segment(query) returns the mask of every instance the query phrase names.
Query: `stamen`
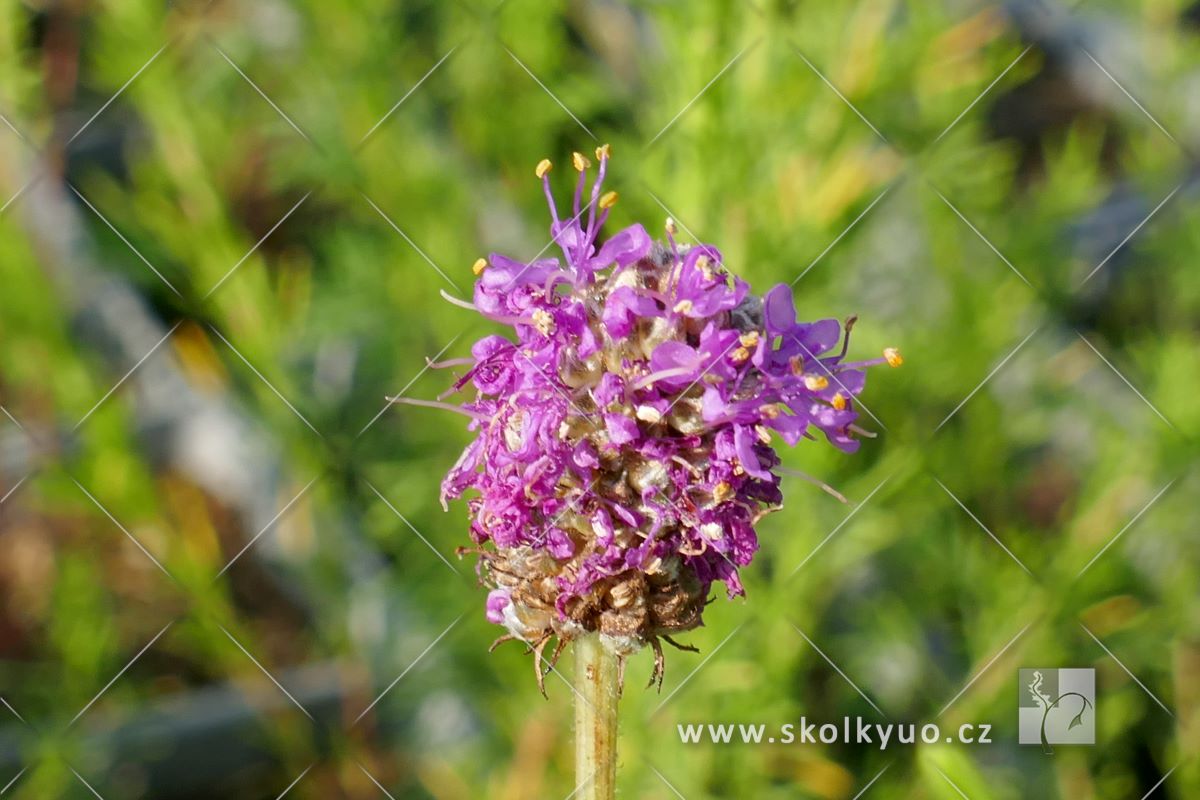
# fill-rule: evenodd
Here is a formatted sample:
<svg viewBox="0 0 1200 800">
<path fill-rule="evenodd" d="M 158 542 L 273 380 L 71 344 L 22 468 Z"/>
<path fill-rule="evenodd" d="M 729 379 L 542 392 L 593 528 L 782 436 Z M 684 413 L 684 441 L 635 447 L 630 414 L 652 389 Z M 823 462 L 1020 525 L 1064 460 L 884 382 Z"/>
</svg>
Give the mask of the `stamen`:
<svg viewBox="0 0 1200 800">
<path fill-rule="evenodd" d="M 742 363 L 750 358 L 751 352 L 748 348 L 742 346 L 735 349 L 731 354 L 730 358 L 735 363 Z"/>
<path fill-rule="evenodd" d="M 905 362 L 898 349 L 890 347 L 884 350 L 883 354 L 889 366 L 894 368 L 900 366 Z"/>
<path fill-rule="evenodd" d="M 662 415 L 657 409 L 652 406 L 646 405 L 639 405 L 634 412 L 637 419 L 651 424 L 661 421 Z"/>
<path fill-rule="evenodd" d="M 556 327 L 554 318 L 550 313 L 543 309 L 535 309 L 531 315 L 533 327 L 539 331 L 543 336 L 550 336 L 554 331 Z"/>
<path fill-rule="evenodd" d="M 807 389 L 814 392 L 823 390 L 828 387 L 829 381 L 825 376 L 808 374 L 803 377 L 803 381 Z"/>
<path fill-rule="evenodd" d="M 605 210 L 609 209 L 615 205 L 620 197 L 617 191 L 609 191 L 600 197 L 599 202 L 599 207 Z"/>
<path fill-rule="evenodd" d="M 830 401 L 835 410 L 841 411 L 846 409 L 848 404 L 846 397 L 843 396 L 841 392 L 837 392 Z"/>
<path fill-rule="evenodd" d="M 712 493 L 713 499 L 716 504 L 721 504 L 734 496 L 735 492 L 731 485 L 727 482 L 721 481 L 714 486 Z"/>
<path fill-rule="evenodd" d="M 548 159 L 543 158 L 537 165 L 535 171 L 536 177 L 540 179 L 544 178 L 547 173 L 552 169 L 552 162 Z"/>
<path fill-rule="evenodd" d="M 488 265 L 487 260 L 481 257 L 475 261 L 472 267 L 472 272 L 477 276 L 481 274 L 485 270 Z"/>
<path fill-rule="evenodd" d="M 760 334 L 756 329 L 741 336 L 739 340 L 742 346 L 748 348 L 753 348 L 757 346 L 760 340 Z"/>
<path fill-rule="evenodd" d="M 677 228 L 675 220 L 671 217 L 667 217 L 665 222 L 664 229 L 666 234 L 673 237 L 677 232 Z"/>
<path fill-rule="evenodd" d="M 484 420 L 488 419 L 487 415 L 480 412 L 475 412 L 453 404 L 443 402 L 422 400 L 396 396 L 398 397 L 387 397 L 388 402 L 395 404 L 400 404 L 411 405 L 435 408 L 455 412 L 476 420 Z"/>
<path fill-rule="evenodd" d="M 581 173 L 591 166 L 590 160 L 582 154 L 578 152 L 574 152 L 572 155 L 572 161 L 574 168 Z"/>
<path fill-rule="evenodd" d="M 849 502 L 846 497 L 837 491 L 828 484 L 815 477 L 801 471 L 781 466 L 779 466 L 774 469 L 782 474 L 796 477 L 814 484 L 844 504 L 848 504 Z"/>
<path fill-rule="evenodd" d="M 596 148 L 595 153 L 597 160 L 604 160 L 610 158 L 610 145 L 606 143 Z"/>
<path fill-rule="evenodd" d="M 677 314 L 685 314 L 689 312 L 693 309 L 693 304 L 691 300 L 685 299 L 679 301 L 673 308 L 673 312 Z"/>
</svg>

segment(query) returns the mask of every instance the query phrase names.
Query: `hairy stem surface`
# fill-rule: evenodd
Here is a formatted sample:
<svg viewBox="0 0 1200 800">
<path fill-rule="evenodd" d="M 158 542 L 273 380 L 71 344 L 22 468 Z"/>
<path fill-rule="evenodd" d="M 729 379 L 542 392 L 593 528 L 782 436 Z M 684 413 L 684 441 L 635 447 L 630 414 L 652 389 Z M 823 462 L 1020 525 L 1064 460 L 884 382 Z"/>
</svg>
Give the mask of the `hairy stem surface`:
<svg viewBox="0 0 1200 800">
<path fill-rule="evenodd" d="M 612 800 L 615 796 L 616 774 L 616 751 L 618 716 L 618 663 L 616 655 L 603 645 L 598 634 L 591 634 L 575 640 L 576 736 L 576 780 L 578 800 Z"/>
</svg>

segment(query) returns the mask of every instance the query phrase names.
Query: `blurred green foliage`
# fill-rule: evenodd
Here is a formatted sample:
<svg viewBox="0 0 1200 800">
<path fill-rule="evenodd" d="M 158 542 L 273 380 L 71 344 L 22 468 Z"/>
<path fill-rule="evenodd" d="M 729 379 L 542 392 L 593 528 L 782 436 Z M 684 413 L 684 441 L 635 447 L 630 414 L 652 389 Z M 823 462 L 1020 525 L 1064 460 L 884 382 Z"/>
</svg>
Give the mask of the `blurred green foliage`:
<svg viewBox="0 0 1200 800">
<path fill-rule="evenodd" d="M 276 509 L 316 482 L 227 575 L 217 573 L 255 535 L 185 476 L 154 466 L 137 434 L 136 399 L 120 388 L 0 506 L 0 694 L 33 726 L 4 722 L 16 797 L 86 794 L 77 770 L 107 800 L 141 796 L 187 715 L 167 713 L 158 745 L 120 751 L 102 732 L 165 702 L 229 680 L 249 697 L 279 696 L 266 678 L 305 664 L 333 664 L 350 687 L 332 724 L 316 733 L 296 707 L 260 702 L 250 743 L 270 768 L 220 776 L 188 796 L 275 797 L 312 763 L 289 797 L 380 797 L 376 779 L 397 797 L 566 797 L 570 792 L 570 689 L 552 678 L 548 703 L 537 696 L 529 660 L 512 645 L 493 653 L 470 563 L 452 555 L 467 539 L 463 508 L 439 509 L 437 483 L 469 438 L 460 418 L 424 408 L 384 408 L 388 394 L 433 399 L 452 382 L 424 359 L 461 357 L 490 326 L 438 298 L 469 290 L 473 259 L 491 250 L 531 259 L 547 244 L 547 218 L 532 167 L 546 156 L 565 195 L 570 151 L 612 142 L 616 225 L 674 218 L 759 288 L 795 279 L 801 317 L 859 315 L 851 350 L 868 357 L 893 344 L 906 354 L 904 368 L 872 373 L 864 399 L 877 437 L 851 458 L 815 443 L 784 454 L 785 464 L 827 480 L 852 500 L 846 507 L 799 479 L 787 479 L 788 508 L 761 524 L 763 551 L 745 575 L 747 599 L 712 604 L 706 627 L 687 637 L 703 654 L 669 653 L 664 694 L 642 690 L 650 656 L 635 657 L 622 707 L 622 782 L 628 798 L 854 798 L 898 798 L 1139 797 L 1179 765 L 1153 796 L 1185 798 L 1200 793 L 1200 632 L 1196 514 L 1200 320 L 1195 160 L 1200 49 L 1184 2 L 1092 3 L 1052 16 L 1057 36 L 1034 42 L 1020 9 L 952 0 L 728 3 L 614 2 L 225 2 L 168 4 L 115 0 L 92 4 L 16 3 L 0 14 L 0 155 L 4 200 L 24 187 L 39 154 L 95 208 L 78 205 L 106 269 L 134 285 L 174 335 L 164 347 L 199 392 L 235 401 L 275 445 L 284 469 Z M 77 332 L 28 227 L 32 206 L 19 195 L 0 211 L 0 396 L 5 453 L 34 431 L 69 431 L 121 378 Z M 892 721 L 991 722 L 995 746 L 925 745 L 882 753 L 863 747 L 681 745 L 676 722 L 786 722 L 879 716 L 855 685 Z M 1015 744 L 1017 668 L 1092 665 L 1098 670 L 1098 745 L 1046 755 Z M 284 554 L 284 591 L 264 577 L 259 550 Z M 366 573 L 346 567 L 361 550 L 383 555 Z M 361 725 L 350 722 L 399 676 Z M 25 474 L 6 462 L 5 493 Z M 67 723 L 119 674 L 74 726 Z M 161 560 L 169 580 L 132 541 Z"/>
</svg>

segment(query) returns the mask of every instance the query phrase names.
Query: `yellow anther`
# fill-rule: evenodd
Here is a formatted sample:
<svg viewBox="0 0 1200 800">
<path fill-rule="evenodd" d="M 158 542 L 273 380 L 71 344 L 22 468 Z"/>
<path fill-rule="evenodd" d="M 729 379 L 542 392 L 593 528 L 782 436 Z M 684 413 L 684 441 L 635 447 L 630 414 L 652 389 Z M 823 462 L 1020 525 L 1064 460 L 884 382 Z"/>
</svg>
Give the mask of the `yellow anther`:
<svg viewBox="0 0 1200 800">
<path fill-rule="evenodd" d="M 472 267 L 473 273 L 478 276 L 485 270 L 488 265 L 487 260 L 483 258 L 478 258 L 474 263 Z"/>
<path fill-rule="evenodd" d="M 667 234 L 673 236 L 676 234 L 677 230 L 676 223 L 674 219 L 668 216 L 665 221 L 664 229 Z"/>
<path fill-rule="evenodd" d="M 800 356 L 793 356 L 789 358 L 789 367 L 792 374 L 798 376 L 802 374 L 803 370 L 803 358 Z"/>
<path fill-rule="evenodd" d="M 548 312 L 543 309 L 535 309 L 532 314 L 532 318 L 533 326 L 541 333 L 546 336 L 552 335 L 556 327 L 553 316 Z"/>
<path fill-rule="evenodd" d="M 883 351 L 883 355 L 890 367 L 900 367 L 904 362 L 904 360 L 897 348 L 887 348 Z"/>
<path fill-rule="evenodd" d="M 606 143 L 596 148 L 595 153 L 597 160 L 603 160 L 610 157 L 610 145 Z"/>
<path fill-rule="evenodd" d="M 722 503 L 734 496 L 735 492 L 729 482 L 721 481 L 714 486 L 712 494 L 714 502 L 718 504 Z"/>
<path fill-rule="evenodd" d="M 591 162 L 583 154 L 575 151 L 572 155 L 573 166 L 577 171 L 582 172 L 591 166 Z"/>
<path fill-rule="evenodd" d="M 731 352 L 731 359 L 736 363 L 741 363 L 750 358 L 751 351 L 745 347 L 739 347 Z"/>
<path fill-rule="evenodd" d="M 759 411 L 762 416 L 767 419 L 775 419 L 781 414 L 779 407 L 774 404 L 765 404 L 759 407 Z"/>
<path fill-rule="evenodd" d="M 677 314 L 685 314 L 689 312 L 693 309 L 693 305 L 692 301 L 686 299 L 682 299 L 673 307 L 673 312 Z"/>
<path fill-rule="evenodd" d="M 739 341 L 742 346 L 748 348 L 752 348 L 757 346 L 760 340 L 760 335 L 758 331 L 751 331 L 739 337 Z"/>
<path fill-rule="evenodd" d="M 755 431 L 759 441 L 766 445 L 771 445 L 771 433 L 769 429 L 761 425 L 755 425 Z"/>
<path fill-rule="evenodd" d="M 609 191 L 601 196 L 598 202 L 600 209 L 608 209 L 616 204 L 619 198 L 618 192 L 614 191 Z"/>
<path fill-rule="evenodd" d="M 552 169 L 552 162 L 548 159 L 543 159 L 536 165 L 535 172 L 537 178 L 541 179 Z"/>
<path fill-rule="evenodd" d="M 652 406 L 648 405 L 639 405 L 635 411 L 635 417 L 642 421 L 653 424 L 662 420 L 662 413 Z"/>
<path fill-rule="evenodd" d="M 828 387 L 829 381 L 826 377 L 819 375 L 811 375 L 805 375 L 803 379 L 805 387 L 811 391 L 820 391 Z"/>
<path fill-rule="evenodd" d="M 847 406 L 847 399 L 839 392 L 833 396 L 831 402 L 833 407 L 839 411 L 845 410 Z"/>
</svg>

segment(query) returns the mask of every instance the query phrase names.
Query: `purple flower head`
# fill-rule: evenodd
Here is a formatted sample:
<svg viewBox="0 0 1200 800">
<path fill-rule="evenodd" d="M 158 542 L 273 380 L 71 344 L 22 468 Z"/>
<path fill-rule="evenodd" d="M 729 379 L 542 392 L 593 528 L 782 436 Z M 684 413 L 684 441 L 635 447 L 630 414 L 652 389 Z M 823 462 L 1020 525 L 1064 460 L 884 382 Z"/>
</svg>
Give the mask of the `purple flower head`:
<svg viewBox="0 0 1200 800">
<path fill-rule="evenodd" d="M 845 452 L 857 449 L 855 397 L 863 390 L 865 367 L 902 362 L 895 349 L 867 362 L 845 362 L 851 321 L 798 322 L 790 288 L 782 284 L 755 298 L 713 245 L 677 243 L 669 220 L 665 243 L 655 243 L 640 224 L 600 239 L 618 194 L 602 190 L 610 150 L 597 149 L 598 173 L 589 185 L 590 160 L 577 152 L 571 161 L 579 174 L 569 215 L 560 215 L 551 189 L 549 160 L 537 165 L 551 215 L 550 233 L 562 256 L 523 263 L 495 253 L 477 262 L 473 303 L 457 302 L 510 329 L 510 336 L 488 335 L 473 346 L 464 372 L 450 391 L 474 391 L 461 407 L 475 436 L 442 484 L 442 502 L 465 495 L 483 581 L 490 586 L 485 615 L 538 653 L 553 636 L 562 644 L 594 630 L 621 656 L 700 624 L 712 585 L 721 581 L 730 597 L 744 593 L 739 573 L 758 551 L 757 522 L 782 504 L 775 439 L 790 445 L 821 436 Z"/>
</svg>

